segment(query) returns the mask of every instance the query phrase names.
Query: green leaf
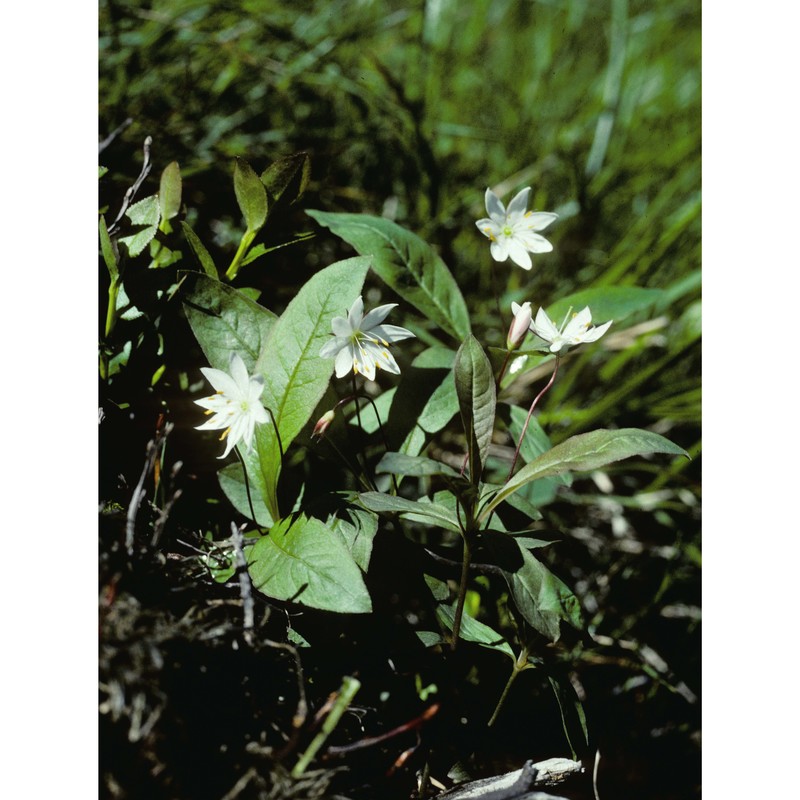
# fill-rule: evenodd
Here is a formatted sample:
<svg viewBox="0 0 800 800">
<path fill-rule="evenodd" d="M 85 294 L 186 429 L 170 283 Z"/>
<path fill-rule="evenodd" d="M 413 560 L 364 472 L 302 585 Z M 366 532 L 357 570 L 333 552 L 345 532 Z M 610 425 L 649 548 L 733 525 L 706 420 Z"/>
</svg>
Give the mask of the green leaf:
<svg viewBox="0 0 800 800">
<path fill-rule="evenodd" d="M 261 180 L 265 187 L 271 200 L 276 201 L 291 187 L 289 202 L 293 203 L 300 199 L 306 190 L 310 177 L 311 160 L 308 153 L 300 152 L 277 160 L 268 166 L 261 176 Z"/>
<path fill-rule="evenodd" d="M 255 521 L 260 526 L 267 528 L 271 527 L 274 522 L 256 486 L 250 485 L 250 499 L 248 500 L 247 485 L 245 481 L 245 474 L 243 466 L 239 463 L 233 463 L 220 470 L 217 475 L 221 488 L 228 499 L 237 511 L 244 516 Z M 252 512 L 250 505 L 252 501 Z"/>
<path fill-rule="evenodd" d="M 614 430 L 602 429 L 573 436 L 532 461 L 511 478 L 489 504 L 481 515 L 483 519 L 507 497 L 529 482 L 549 476 L 558 475 L 568 471 L 592 471 L 613 462 L 634 456 L 662 453 L 689 457 L 687 452 L 660 435 L 640 429 L 629 428 Z"/>
<path fill-rule="evenodd" d="M 365 492 L 358 495 L 360 501 L 368 509 L 377 513 L 399 513 L 402 518 L 422 522 L 429 525 L 435 524 L 448 530 L 460 533 L 460 528 L 456 514 L 446 507 L 437 503 L 418 501 L 414 501 L 401 497 L 389 495 L 379 492 Z"/>
<path fill-rule="evenodd" d="M 482 646 L 503 653 L 516 662 L 516 657 L 511 647 L 505 638 L 489 626 L 466 614 L 462 614 L 459 636 L 464 640 L 476 643 Z M 436 610 L 436 614 L 439 621 L 443 626 L 452 632 L 455 618 L 455 603 L 451 605 L 439 605 Z"/>
<path fill-rule="evenodd" d="M 455 359 L 454 367 L 455 385 L 463 423 L 467 438 L 471 481 L 475 486 L 480 479 L 490 443 L 494 424 L 496 399 L 494 378 L 489 360 L 475 337 L 470 334 L 459 349 Z"/>
<path fill-rule="evenodd" d="M 247 297 L 232 287 L 205 275 L 193 274 L 195 279 L 183 298 L 187 319 L 210 365 L 214 368 L 228 372 L 231 352 L 236 352 L 241 356 L 249 372 L 254 372 L 257 359 L 277 318 L 274 314 Z"/>
<path fill-rule="evenodd" d="M 181 221 L 181 225 L 185 236 L 201 266 L 206 274 L 213 279 L 218 279 L 219 275 L 213 260 L 207 250 L 191 227 L 185 221 Z"/>
<path fill-rule="evenodd" d="M 328 527 L 340 536 L 358 565 L 365 573 L 367 572 L 372 551 L 373 541 L 378 529 L 378 519 L 375 514 L 356 507 L 347 507 L 346 512 L 351 521 L 338 517 L 334 517 L 328 520 Z"/>
<path fill-rule="evenodd" d="M 104 216 L 100 215 L 99 226 L 101 247 L 101 251 L 109 273 L 112 282 L 118 280 L 119 274 L 117 258 L 114 247 L 109 235 Z"/>
<path fill-rule="evenodd" d="M 592 313 L 593 325 L 614 319 L 615 324 L 633 314 L 653 308 L 663 298 L 664 290 L 629 286 L 602 286 L 581 291 L 559 300 L 548 307 L 547 312 L 556 325 L 560 325 L 562 320 L 570 309 L 577 312 L 588 306 Z"/>
<path fill-rule="evenodd" d="M 158 196 L 159 200 L 160 212 L 162 220 L 168 220 L 174 218 L 179 213 L 181 204 L 182 183 L 179 166 L 177 162 L 173 161 L 163 170 L 160 181 L 160 187 Z"/>
<path fill-rule="evenodd" d="M 98 168 L 99 172 L 98 177 L 99 179 L 103 177 L 109 171 L 107 167 L 100 165 Z"/>
<path fill-rule="evenodd" d="M 272 527 L 269 534 L 258 540 L 249 552 L 248 567 L 254 586 L 269 597 L 301 604 L 310 607 L 342 613 L 369 613 L 372 609 L 372 604 L 360 570 L 341 538 L 320 521 L 300 515 L 296 517 L 281 520 Z"/>
<path fill-rule="evenodd" d="M 319 352 L 325 342 L 330 339 L 332 318 L 343 313 L 360 293 L 370 262 L 369 258 L 357 257 L 333 264 L 317 273 L 303 286 L 274 325 L 259 354 L 254 370 L 264 376 L 265 386 L 262 401 L 272 414 L 284 451 L 304 427 L 328 387 L 335 360 L 320 357 Z M 257 459 L 247 461 L 251 477 L 259 481 L 259 488 L 273 516 L 279 517 L 276 491 L 281 465 L 280 449 L 272 426 L 263 425 L 258 428 L 256 441 Z M 255 475 L 251 468 L 257 465 L 259 470 Z"/>
<path fill-rule="evenodd" d="M 446 265 L 434 250 L 419 237 L 387 219 L 367 215 L 336 213 L 308 210 L 308 214 L 318 222 L 349 243 L 361 254 L 374 256 L 373 269 L 386 284 L 429 319 L 456 339 L 461 340 L 471 332 L 467 307 L 458 285 Z"/>
<path fill-rule="evenodd" d="M 514 603 L 527 622 L 536 630 L 554 642 L 560 637 L 560 624 L 563 620 L 579 630 L 583 627 L 579 602 L 570 589 L 512 536 L 508 539 L 517 546 L 523 564 L 512 571 L 500 565 L 509 587 Z"/>
<path fill-rule="evenodd" d="M 447 465 L 434 460 L 418 456 L 412 456 L 396 452 L 387 452 L 380 460 L 375 469 L 376 474 L 389 474 L 413 476 L 447 475 L 453 477 L 458 477 L 459 473 Z"/>
<path fill-rule="evenodd" d="M 154 237 L 160 220 L 160 212 L 158 195 L 152 195 L 136 203 L 129 208 L 126 215 L 134 226 L 141 228 L 135 233 L 125 237 L 121 237 L 119 241 L 126 245 L 130 257 L 138 256 L 147 246 Z"/>
<path fill-rule="evenodd" d="M 268 203 L 265 187 L 250 165 L 242 159 L 236 158 L 234 173 L 234 191 L 248 230 L 254 232 L 260 230 L 267 218 Z"/>
</svg>

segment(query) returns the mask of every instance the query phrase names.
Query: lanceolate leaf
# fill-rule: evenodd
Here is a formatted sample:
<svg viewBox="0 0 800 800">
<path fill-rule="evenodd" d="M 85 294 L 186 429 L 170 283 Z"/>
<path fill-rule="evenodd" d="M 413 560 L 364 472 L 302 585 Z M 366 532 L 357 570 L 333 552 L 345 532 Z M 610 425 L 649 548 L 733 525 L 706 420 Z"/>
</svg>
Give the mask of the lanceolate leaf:
<svg viewBox="0 0 800 800">
<path fill-rule="evenodd" d="M 412 456 L 397 452 L 387 452 L 383 456 L 375 469 L 376 474 L 388 473 L 397 475 L 416 476 L 447 475 L 453 477 L 458 477 L 459 473 L 451 467 L 441 462 L 418 456 Z"/>
<path fill-rule="evenodd" d="M 461 619 L 459 635 L 464 640 L 474 642 L 482 646 L 502 653 L 516 661 L 516 657 L 509 644 L 503 636 L 490 627 L 468 615 L 464 614 Z M 437 617 L 442 625 L 452 632 L 455 614 L 455 603 L 448 605 L 439 605 L 436 610 Z"/>
<path fill-rule="evenodd" d="M 373 270 L 399 295 L 454 338 L 461 340 L 470 333 L 470 323 L 466 305 L 458 285 L 444 262 L 432 248 L 419 237 L 387 219 L 367 215 L 336 213 L 308 210 L 307 214 L 349 243 L 361 254 L 374 256 Z"/>
<path fill-rule="evenodd" d="M 279 521 L 270 531 L 269 535 L 258 540 L 249 552 L 249 571 L 255 587 L 266 595 L 280 600 L 294 602 L 315 608 L 343 613 L 369 613 L 372 609 L 372 604 L 360 570 L 342 539 L 321 521 L 301 515 Z"/>
<path fill-rule="evenodd" d="M 234 189 L 237 201 L 244 217 L 247 229 L 252 232 L 257 232 L 263 225 L 266 220 L 268 206 L 266 190 L 258 176 L 247 162 L 237 157 L 234 170 Z"/>
<path fill-rule="evenodd" d="M 320 358 L 319 351 L 331 335 L 331 319 L 346 312 L 360 293 L 371 259 L 359 257 L 335 263 L 314 275 L 301 289 L 272 328 L 255 365 L 255 372 L 263 374 L 265 381 L 262 403 L 271 413 L 280 435 L 281 445 L 285 451 L 307 422 L 328 386 L 334 363 L 333 359 Z M 272 426 L 262 425 L 257 430 L 257 458 L 248 462 L 251 478 L 258 481 L 261 492 L 273 517 L 278 518 L 276 490 L 281 464 L 280 448 Z"/>
<path fill-rule="evenodd" d="M 532 461 L 511 478 L 489 504 L 482 514 L 483 519 L 503 500 L 531 481 L 571 471 L 591 471 L 628 457 L 658 453 L 688 456 L 687 452 L 660 435 L 640 429 L 629 428 L 616 430 L 603 429 L 573 436 Z"/>
<path fill-rule="evenodd" d="M 182 220 L 181 225 L 187 240 L 205 273 L 212 278 L 217 279 L 219 275 L 212 258 L 199 238 L 190 226 L 186 222 Z"/>
<path fill-rule="evenodd" d="M 389 495 L 379 492 L 365 492 L 358 495 L 360 501 L 368 509 L 378 513 L 398 513 L 404 518 L 425 523 L 429 525 L 437 525 L 452 531 L 460 531 L 457 517 L 449 508 L 437 503 L 408 500 L 402 497 Z"/>
<path fill-rule="evenodd" d="M 470 471 L 470 480 L 476 485 L 480 478 L 486 459 L 494 425 L 496 402 L 495 383 L 490 363 L 482 348 L 475 337 L 470 334 L 459 349 L 454 364 L 455 385 L 463 423 L 467 437 Z"/>
<path fill-rule="evenodd" d="M 101 247 L 101 251 L 112 281 L 118 280 L 119 275 L 117 259 L 113 244 L 108 233 L 105 218 L 101 215 L 99 224 Z"/>
<path fill-rule="evenodd" d="M 188 321 L 210 365 L 214 368 L 228 371 L 231 352 L 236 352 L 241 356 L 249 372 L 253 371 L 258 356 L 277 317 L 271 312 L 235 289 L 205 275 L 196 274 L 194 282 L 184 296 L 184 305 Z"/>
</svg>

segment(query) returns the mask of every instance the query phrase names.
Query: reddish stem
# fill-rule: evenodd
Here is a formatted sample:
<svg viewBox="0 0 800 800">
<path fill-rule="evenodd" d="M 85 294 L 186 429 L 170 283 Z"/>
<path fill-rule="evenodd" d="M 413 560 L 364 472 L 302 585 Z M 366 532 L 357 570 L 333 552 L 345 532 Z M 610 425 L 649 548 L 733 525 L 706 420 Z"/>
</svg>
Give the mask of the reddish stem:
<svg viewBox="0 0 800 800">
<path fill-rule="evenodd" d="M 513 460 L 507 477 L 506 482 L 511 478 L 518 458 L 522 443 L 526 434 L 531 417 L 536 406 L 543 395 L 550 389 L 554 382 L 558 369 L 560 356 L 556 355 L 555 367 L 550 379 L 546 385 L 534 399 L 531 405 L 517 445 Z"/>
</svg>

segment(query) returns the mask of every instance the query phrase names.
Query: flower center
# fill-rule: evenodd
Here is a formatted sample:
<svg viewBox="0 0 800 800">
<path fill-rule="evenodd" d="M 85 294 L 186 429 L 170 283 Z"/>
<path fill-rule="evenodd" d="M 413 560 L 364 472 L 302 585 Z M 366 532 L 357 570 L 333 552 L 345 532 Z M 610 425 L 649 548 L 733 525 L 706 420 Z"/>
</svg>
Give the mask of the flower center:
<svg viewBox="0 0 800 800">
<path fill-rule="evenodd" d="M 503 228 L 502 232 L 504 236 L 508 237 L 512 237 L 513 235 L 513 229 L 510 225 L 506 224 Z"/>
</svg>

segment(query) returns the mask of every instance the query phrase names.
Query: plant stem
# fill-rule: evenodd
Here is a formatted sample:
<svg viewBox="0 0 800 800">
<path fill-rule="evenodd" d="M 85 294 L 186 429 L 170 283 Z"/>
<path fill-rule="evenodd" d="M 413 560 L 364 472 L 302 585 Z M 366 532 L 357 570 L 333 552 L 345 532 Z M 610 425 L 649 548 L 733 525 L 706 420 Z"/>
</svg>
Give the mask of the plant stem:
<svg viewBox="0 0 800 800">
<path fill-rule="evenodd" d="M 519 656 L 515 661 L 511 674 L 505 686 L 487 726 L 491 728 L 496 720 L 513 683 L 517 677 L 525 668 L 527 664 L 527 656 L 528 654 L 527 647 L 524 646 Z"/>
<path fill-rule="evenodd" d="M 361 684 L 359 680 L 351 676 L 346 676 L 344 679 L 333 707 L 324 722 L 320 731 L 314 738 L 309 746 L 301 756 L 292 771 L 291 776 L 296 779 L 302 776 L 306 768 L 336 726 L 344 711 L 348 708 Z"/>
<path fill-rule="evenodd" d="M 531 405 L 519 439 L 508 475 L 506 479 L 506 483 L 512 477 L 522 444 L 533 412 L 538 402 L 541 398 L 553 385 L 559 366 L 559 355 L 556 355 L 555 365 L 554 370 L 547 384 L 534 399 Z"/>
<path fill-rule="evenodd" d="M 451 645 L 451 649 L 455 652 L 459 636 L 467 587 L 467 583 L 471 558 L 471 548 L 468 542 L 467 534 L 463 535 L 464 546 L 461 577 L 459 586 L 457 603 L 453 625 L 453 637 Z"/>
<path fill-rule="evenodd" d="M 225 274 L 226 278 L 231 281 L 236 277 L 241 263 L 250 245 L 255 238 L 256 232 L 247 229 L 243 235 L 236 253 L 232 261 Z"/>
</svg>

